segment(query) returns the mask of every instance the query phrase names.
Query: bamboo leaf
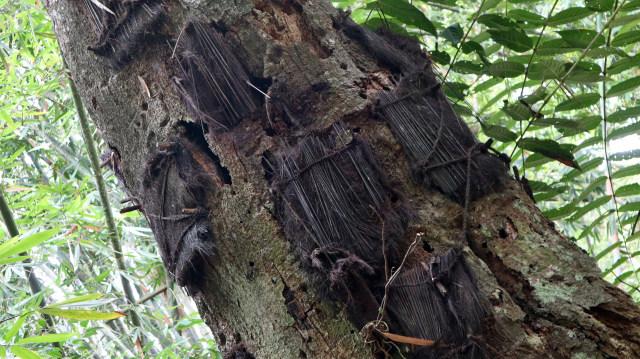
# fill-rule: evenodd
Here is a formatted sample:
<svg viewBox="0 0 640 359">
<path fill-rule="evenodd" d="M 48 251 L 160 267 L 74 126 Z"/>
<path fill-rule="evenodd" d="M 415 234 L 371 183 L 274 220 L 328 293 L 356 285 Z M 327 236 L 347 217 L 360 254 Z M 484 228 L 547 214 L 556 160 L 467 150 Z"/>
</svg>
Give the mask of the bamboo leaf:
<svg viewBox="0 0 640 359">
<path fill-rule="evenodd" d="M 58 232 L 57 228 L 52 229 L 36 233 L 22 238 L 16 237 L 0 245 L 0 259 L 5 258 L 21 253 L 26 252 L 30 249 L 40 244 L 49 239 Z"/>
<path fill-rule="evenodd" d="M 14 345 L 10 347 L 10 350 L 13 354 L 22 359 L 40 359 L 41 357 L 40 355 L 33 351 L 23 347 Z"/>
<path fill-rule="evenodd" d="M 3 338 L 5 342 L 11 342 L 12 339 L 17 335 L 19 331 L 22 327 L 28 315 L 29 314 L 25 314 L 18 316 L 18 317 L 15 322 L 8 331 L 4 334 Z"/>
<path fill-rule="evenodd" d="M 27 337 L 19 340 L 17 343 L 19 345 L 27 344 L 46 343 L 63 342 L 68 340 L 77 335 L 76 333 L 56 333 L 54 334 L 46 334 L 38 336 Z"/>
<path fill-rule="evenodd" d="M 103 295 L 98 293 L 90 293 L 92 294 L 88 294 L 75 297 L 51 304 L 48 305 L 48 307 L 57 307 L 65 305 L 83 302 L 95 300 L 99 299 L 103 297 Z"/>
<path fill-rule="evenodd" d="M 29 256 L 17 256 L 13 257 L 8 257 L 0 259 L 0 265 L 4 265 L 9 264 L 21 262 L 31 257 Z"/>
<path fill-rule="evenodd" d="M 41 312 L 48 315 L 57 316 L 69 319 L 84 320 L 109 320 L 119 318 L 127 315 L 123 313 L 115 311 L 113 312 L 102 312 L 91 310 L 86 310 L 64 309 L 59 308 L 55 307 L 47 307 L 39 309 L 40 313 Z"/>
</svg>

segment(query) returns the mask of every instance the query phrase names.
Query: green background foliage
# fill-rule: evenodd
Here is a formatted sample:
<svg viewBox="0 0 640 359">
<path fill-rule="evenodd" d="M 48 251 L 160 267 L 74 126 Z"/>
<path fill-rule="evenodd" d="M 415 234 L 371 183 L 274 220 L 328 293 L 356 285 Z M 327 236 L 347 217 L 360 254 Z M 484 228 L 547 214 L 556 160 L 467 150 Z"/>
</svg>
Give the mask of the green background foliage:
<svg viewBox="0 0 640 359">
<path fill-rule="evenodd" d="M 354 20 L 374 30 L 385 28 L 418 39 L 428 53 L 454 107 L 481 140 L 494 139 L 494 148 L 510 156 L 520 175 L 526 178 L 541 209 L 560 226 L 563 232 L 597 260 L 604 277 L 640 301 L 640 231 L 636 230 L 640 209 L 640 104 L 637 97 L 640 92 L 640 0 L 432 0 L 378 0 L 368 1 L 344 0 L 333 3 L 350 11 Z M 18 357 L 132 357 L 139 350 L 158 357 L 217 357 L 214 341 L 187 296 L 168 282 L 151 234 L 140 214 L 115 214 L 127 270 L 124 274 L 117 270 L 102 207 L 52 26 L 39 0 L 0 0 L 0 184 L 22 234 L 14 239 L 2 228 L 0 239 L 0 357 L 9 352 Z M 119 275 L 128 277 L 139 300 L 161 288 L 167 290 L 140 304 L 129 304 L 123 296 Z M 24 275 L 26 250 L 36 273 L 45 290 L 34 296 Z M 133 309 L 141 318 L 140 328 L 126 318 L 97 321 L 99 313 L 126 312 Z M 123 196 L 112 173 L 104 174 L 113 208 Z M 43 297 L 55 303 L 44 309 L 38 307 Z M 48 325 L 43 313 L 53 315 L 53 327 Z"/>
</svg>

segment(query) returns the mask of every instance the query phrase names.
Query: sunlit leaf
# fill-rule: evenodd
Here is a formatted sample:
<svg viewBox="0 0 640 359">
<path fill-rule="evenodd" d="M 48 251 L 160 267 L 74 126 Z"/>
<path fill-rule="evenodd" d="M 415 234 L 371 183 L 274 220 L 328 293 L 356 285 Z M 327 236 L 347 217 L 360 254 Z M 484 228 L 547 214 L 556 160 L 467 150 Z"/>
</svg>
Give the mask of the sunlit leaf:
<svg viewBox="0 0 640 359">
<path fill-rule="evenodd" d="M 64 309 L 59 308 L 55 307 L 46 307 L 38 310 L 45 314 L 62 317 L 63 318 L 81 320 L 109 320 L 119 318 L 126 315 L 125 313 L 115 311 L 113 312 L 102 312 L 91 310 L 86 310 Z"/>
<path fill-rule="evenodd" d="M 4 258 L 12 256 L 27 251 L 33 247 L 49 239 L 59 231 L 57 228 L 44 231 L 33 234 L 26 237 L 18 238 L 14 238 L 0 245 L 0 258 Z"/>
<path fill-rule="evenodd" d="M 16 343 L 19 345 L 40 343 L 46 343 L 63 342 L 68 340 L 77 335 L 76 333 L 56 333 L 52 334 L 47 334 L 36 336 L 28 337 L 21 339 Z"/>
<path fill-rule="evenodd" d="M 102 298 L 104 295 L 97 293 L 93 293 L 70 298 L 59 302 L 53 303 L 48 305 L 48 307 L 53 307 L 60 306 L 77 303 L 96 300 Z"/>
<path fill-rule="evenodd" d="M 23 347 L 15 345 L 10 347 L 10 351 L 19 358 L 22 359 L 40 359 L 41 357 L 40 355 L 33 351 Z"/>
</svg>

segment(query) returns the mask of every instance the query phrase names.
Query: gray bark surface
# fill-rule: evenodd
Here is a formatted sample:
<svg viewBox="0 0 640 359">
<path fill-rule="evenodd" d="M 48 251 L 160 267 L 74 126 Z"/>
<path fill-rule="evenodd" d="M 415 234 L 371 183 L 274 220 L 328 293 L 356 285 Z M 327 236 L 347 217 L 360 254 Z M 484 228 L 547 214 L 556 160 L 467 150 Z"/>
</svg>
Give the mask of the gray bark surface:
<svg viewBox="0 0 640 359">
<path fill-rule="evenodd" d="M 470 243 L 460 243 L 463 207 L 436 191 L 427 190 L 411 180 L 410 167 L 400 145 L 384 122 L 371 119 L 367 109 L 377 91 L 388 85 L 388 72 L 361 46 L 342 35 L 332 26 L 337 12 L 327 0 L 285 1 L 186 1 L 166 1 L 168 20 L 162 30 L 175 40 L 188 19 L 212 20 L 223 26 L 236 54 L 254 78 L 265 78 L 295 94 L 305 117 L 313 119 L 309 129 L 322 130 L 338 120 L 353 128 L 359 128 L 359 136 L 367 140 L 389 180 L 404 197 L 416 215 L 410 220 L 407 243 L 422 232 L 436 252 L 463 245 L 465 258 L 474 271 L 481 293 L 490 301 L 495 319 L 494 334 L 483 339 L 497 356 L 508 358 L 627 358 L 640 357 L 640 311 L 626 294 L 602 280 L 596 262 L 555 229 L 553 223 L 545 218 L 516 181 L 509 180 L 502 190 L 473 201 L 470 208 Z M 205 137 L 209 146 L 194 149 L 194 159 L 215 154 L 231 177 L 232 184 L 221 183 L 208 198 L 216 249 L 213 265 L 193 300 L 225 351 L 241 343 L 258 358 L 366 358 L 371 356 L 358 331 L 347 319 L 343 306 L 321 300 L 309 286 L 290 245 L 272 214 L 273 202 L 261 162 L 263 153 L 279 141 L 265 132 L 259 121 L 246 120 L 232 130 Z M 120 168 L 128 192 L 136 196 L 143 185 L 145 165 L 158 146 L 178 134 L 178 124 L 192 122 L 173 84 L 172 51 L 170 42 L 147 44 L 128 66 L 116 71 L 107 66 L 106 60 L 87 50 L 98 39 L 78 0 L 51 0 L 48 7 L 65 59 L 89 113 L 106 142 L 120 154 Z M 284 296 L 285 287 L 291 289 L 298 307 L 307 313 L 304 327 L 289 312 Z M 326 82 L 331 90 L 318 97 L 309 93 L 309 82 Z"/>
</svg>

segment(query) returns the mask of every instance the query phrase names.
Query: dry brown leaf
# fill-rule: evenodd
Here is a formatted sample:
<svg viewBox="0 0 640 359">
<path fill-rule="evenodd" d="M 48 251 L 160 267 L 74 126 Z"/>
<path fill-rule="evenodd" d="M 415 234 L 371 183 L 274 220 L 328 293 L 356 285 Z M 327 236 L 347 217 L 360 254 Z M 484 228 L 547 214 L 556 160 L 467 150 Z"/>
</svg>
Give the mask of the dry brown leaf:
<svg viewBox="0 0 640 359">
<path fill-rule="evenodd" d="M 405 336 L 386 332 L 380 332 L 384 337 L 397 343 L 409 344 L 419 346 L 433 346 L 435 343 L 435 341 L 427 339 L 418 338 Z"/>
</svg>

